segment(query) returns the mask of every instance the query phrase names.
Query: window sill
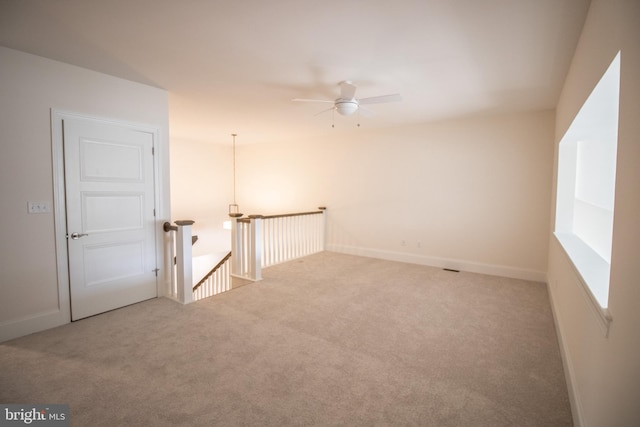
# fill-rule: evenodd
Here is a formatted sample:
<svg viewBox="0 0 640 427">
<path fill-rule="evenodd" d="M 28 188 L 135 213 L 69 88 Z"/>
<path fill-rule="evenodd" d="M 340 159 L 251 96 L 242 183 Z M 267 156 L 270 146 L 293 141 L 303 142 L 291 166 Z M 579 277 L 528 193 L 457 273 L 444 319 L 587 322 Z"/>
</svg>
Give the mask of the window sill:
<svg viewBox="0 0 640 427">
<path fill-rule="evenodd" d="M 579 238 L 572 233 L 553 233 L 566 254 L 569 261 L 577 274 L 579 285 L 583 291 L 590 306 L 596 315 L 605 337 L 608 336 L 609 328 L 612 318 L 607 308 L 610 270 L 610 264 Z"/>
</svg>

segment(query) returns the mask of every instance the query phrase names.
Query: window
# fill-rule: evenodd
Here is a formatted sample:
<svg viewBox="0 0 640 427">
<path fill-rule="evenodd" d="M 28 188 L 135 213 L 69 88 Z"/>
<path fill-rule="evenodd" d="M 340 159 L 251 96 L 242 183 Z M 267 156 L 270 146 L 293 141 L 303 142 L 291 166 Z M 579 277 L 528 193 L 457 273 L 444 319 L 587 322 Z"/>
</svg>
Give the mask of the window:
<svg viewBox="0 0 640 427">
<path fill-rule="evenodd" d="M 608 308 L 609 283 L 613 226 L 617 149 L 620 72 L 620 51 L 615 58 L 582 107 L 560 142 L 559 149 L 555 234 L 578 272 L 592 300 L 602 310 Z"/>
</svg>

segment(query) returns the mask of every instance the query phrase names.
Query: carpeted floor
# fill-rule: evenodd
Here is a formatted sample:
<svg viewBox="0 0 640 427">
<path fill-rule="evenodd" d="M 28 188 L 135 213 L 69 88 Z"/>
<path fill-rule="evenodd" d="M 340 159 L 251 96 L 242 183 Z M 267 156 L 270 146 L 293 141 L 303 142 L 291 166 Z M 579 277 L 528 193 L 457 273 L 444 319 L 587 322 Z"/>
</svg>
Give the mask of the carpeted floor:
<svg viewBox="0 0 640 427">
<path fill-rule="evenodd" d="M 70 403 L 72 426 L 302 426 L 569 426 L 573 424 L 546 286 L 539 283 L 466 273 L 449 272 L 434 268 L 325 252 L 263 270 L 264 280 L 184 307 L 167 299 L 156 299 L 0 344 L 0 403 Z"/>
</svg>

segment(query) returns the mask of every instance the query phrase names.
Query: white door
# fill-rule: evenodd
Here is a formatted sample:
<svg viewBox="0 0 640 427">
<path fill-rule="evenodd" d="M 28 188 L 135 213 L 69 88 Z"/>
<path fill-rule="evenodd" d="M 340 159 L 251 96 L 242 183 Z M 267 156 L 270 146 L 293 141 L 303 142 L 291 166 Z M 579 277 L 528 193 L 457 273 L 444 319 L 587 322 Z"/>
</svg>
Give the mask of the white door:
<svg viewBox="0 0 640 427">
<path fill-rule="evenodd" d="M 157 296 L 154 215 L 153 134 L 126 126 L 85 119 L 65 118 L 63 122 L 66 211 L 67 217 L 67 238 L 72 321 L 80 319 Z"/>
</svg>

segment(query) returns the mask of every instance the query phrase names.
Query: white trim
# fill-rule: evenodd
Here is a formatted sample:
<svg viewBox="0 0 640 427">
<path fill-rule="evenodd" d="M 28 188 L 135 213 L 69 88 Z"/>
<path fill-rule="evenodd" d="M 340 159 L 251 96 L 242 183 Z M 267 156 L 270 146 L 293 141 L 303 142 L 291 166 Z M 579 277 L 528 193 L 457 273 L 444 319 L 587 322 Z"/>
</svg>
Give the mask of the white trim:
<svg viewBox="0 0 640 427">
<path fill-rule="evenodd" d="M 0 342 L 2 342 L 27 335 L 47 329 L 63 325 L 70 322 L 70 310 L 65 311 L 57 309 L 53 309 L 48 311 L 11 320 L 0 324 Z"/>
<path fill-rule="evenodd" d="M 54 216 L 54 233 L 56 253 L 57 284 L 58 286 L 58 303 L 60 312 L 64 315 L 65 323 L 71 322 L 71 315 L 69 291 L 69 282 L 68 259 L 66 233 L 66 208 L 64 174 L 64 157 L 63 134 L 62 118 L 55 109 L 51 109 L 51 133 L 52 155 L 52 165 Z"/>
<path fill-rule="evenodd" d="M 132 128 L 136 130 L 151 133 L 153 137 L 154 154 L 153 158 L 154 172 L 154 208 L 156 213 L 155 220 L 155 248 L 156 267 L 163 271 L 164 261 L 163 245 L 164 239 L 162 227 L 163 221 L 163 215 L 161 199 L 162 192 L 161 171 L 160 129 L 155 126 L 112 119 L 107 119 L 55 109 L 51 109 L 51 129 L 53 168 L 54 216 L 59 306 L 61 313 L 68 313 L 66 323 L 70 322 L 69 276 L 66 232 L 66 212 L 64 174 L 64 151 L 63 128 L 62 124 L 64 119 L 82 119 Z M 162 285 L 164 285 L 163 275 L 159 274 L 156 279 L 156 296 L 163 296 Z"/>
<path fill-rule="evenodd" d="M 371 248 L 328 244 L 326 250 L 329 251 L 348 254 L 408 263 L 444 268 L 448 268 L 475 273 L 499 276 L 538 282 L 546 282 L 546 273 L 542 271 L 524 269 L 501 265 L 487 264 L 464 260 L 443 258 L 400 252 L 389 251 Z"/>
<path fill-rule="evenodd" d="M 557 286 L 552 286 L 549 282 L 547 286 L 558 341 L 563 364 L 565 379 L 567 386 L 573 421 L 575 427 L 584 427 L 583 406 L 578 393 L 576 377 L 569 348 L 562 332 L 563 331 L 562 320 L 557 309 L 553 293 L 553 288 L 557 288 Z"/>
<path fill-rule="evenodd" d="M 590 270 L 595 270 L 603 275 L 604 274 L 601 270 L 610 266 L 593 251 L 593 255 L 582 261 L 582 265 L 580 269 L 570 254 L 572 246 L 570 244 L 572 236 L 563 235 L 559 233 L 553 233 L 556 240 L 565 255 L 567 260 L 572 267 L 576 277 L 577 286 L 582 290 L 582 294 L 585 298 L 598 323 L 605 338 L 608 337 L 610 325 L 613 319 L 608 309 L 601 306 L 587 282 L 592 283 L 598 280 L 594 279 L 599 275 L 590 272 Z M 609 278 L 609 273 L 607 269 L 606 274 L 607 283 Z M 606 290 L 608 294 L 608 282 Z M 586 255 L 583 251 L 582 256 Z"/>
</svg>

